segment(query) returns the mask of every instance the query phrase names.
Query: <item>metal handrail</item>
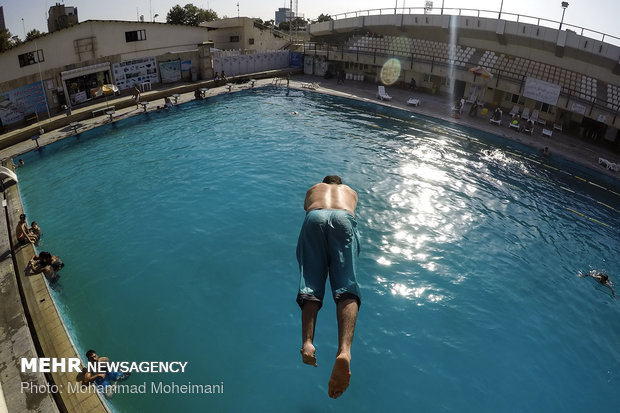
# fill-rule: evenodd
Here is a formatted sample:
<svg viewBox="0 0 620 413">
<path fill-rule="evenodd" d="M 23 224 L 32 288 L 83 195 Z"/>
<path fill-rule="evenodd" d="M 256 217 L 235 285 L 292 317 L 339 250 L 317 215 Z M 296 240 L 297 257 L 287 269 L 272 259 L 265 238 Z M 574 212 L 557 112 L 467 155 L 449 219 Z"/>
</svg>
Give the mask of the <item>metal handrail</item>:
<svg viewBox="0 0 620 413">
<path fill-rule="evenodd" d="M 402 14 L 453 15 L 462 16 L 483 17 L 481 13 L 487 14 L 491 16 L 490 18 L 500 18 L 500 16 L 505 20 L 527 23 L 522 19 L 530 19 L 537 23 L 529 23 L 539 26 L 553 28 L 550 24 L 559 25 L 559 21 L 527 15 L 511 13 L 500 11 L 463 8 L 435 8 L 428 12 L 424 7 L 402 7 L 400 8 L 382 8 L 354 11 L 336 14 L 330 17 L 334 20 L 364 16 L 377 15 Z M 581 36 L 585 36 L 585 32 L 600 36 L 600 41 L 604 43 L 606 38 L 613 39 L 616 43 L 620 45 L 620 37 L 615 36 L 594 30 L 570 24 L 563 22 L 562 26 L 571 28 Z M 509 16 L 513 19 L 506 19 L 505 16 Z M 464 12 L 473 14 L 463 14 Z M 596 41 L 598 39 L 593 37 Z"/>
</svg>

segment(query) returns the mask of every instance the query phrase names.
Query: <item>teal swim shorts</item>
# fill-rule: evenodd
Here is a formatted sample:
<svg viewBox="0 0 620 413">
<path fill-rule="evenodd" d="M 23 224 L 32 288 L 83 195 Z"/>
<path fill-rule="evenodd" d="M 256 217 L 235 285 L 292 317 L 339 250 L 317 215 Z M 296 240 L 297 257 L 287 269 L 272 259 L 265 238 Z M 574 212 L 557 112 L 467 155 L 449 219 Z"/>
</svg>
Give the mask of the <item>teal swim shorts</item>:
<svg viewBox="0 0 620 413">
<path fill-rule="evenodd" d="M 359 255 L 359 238 L 356 219 L 348 211 L 340 210 L 319 209 L 308 212 L 302 226 L 297 245 L 297 258 L 300 268 L 300 284 L 296 302 L 302 307 L 305 301 L 318 301 L 322 306 L 327 276 L 329 274 L 333 297 L 336 302 L 343 299 L 354 298 L 360 306 L 360 291 L 356 276 L 357 259 Z"/>
</svg>

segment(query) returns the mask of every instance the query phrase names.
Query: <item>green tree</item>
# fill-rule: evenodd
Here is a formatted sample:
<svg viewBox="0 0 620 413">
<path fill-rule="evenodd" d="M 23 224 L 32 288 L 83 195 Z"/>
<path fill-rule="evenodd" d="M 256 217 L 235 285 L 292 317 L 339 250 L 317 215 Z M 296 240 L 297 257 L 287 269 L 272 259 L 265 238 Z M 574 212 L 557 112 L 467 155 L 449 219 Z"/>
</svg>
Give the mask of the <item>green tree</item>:
<svg viewBox="0 0 620 413">
<path fill-rule="evenodd" d="M 10 32 L 6 29 L 0 31 L 0 52 L 8 51 L 11 47 L 11 36 Z"/>
<path fill-rule="evenodd" d="M 330 14 L 322 14 L 317 18 L 316 22 L 322 22 L 329 21 L 333 20 L 331 16 L 328 15 Z"/>
<path fill-rule="evenodd" d="M 211 9 L 207 10 L 198 7 L 192 4 L 187 4 L 183 7 L 176 5 L 171 8 L 167 15 L 166 19 L 167 23 L 184 25 L 197 26 L 201 23 L 216 20 L 218 19 L 217 13 Z"/>
<path fill-rule="evenodd" d="M 187 14 L 186 10 L 179 5 L 175 5 L 175 6 L 171 8 L 167 15 L 166 19 L 167 23 L 174 24 L 186 24 Z"/>
<path fill-rule="evenodd" d="M 46 33 L 41 33 L 40 31 L 36 29 L 31 29 L 27 34 L 25 40 L 25 42 L 27 42 L 31 40 L 33 40 L 40 37 L 44 35 Z"/>
<path fill-rule="evenodd" d="M 279 24 L 278 28 L 279 30 L 284 31 L 289 31 L 290 29 L 290 23 L 287 21 L 283 21 Z"/>
<path fill-rule="evenodd" d="M 5 30 L 0 30 L 0 52 L 6 51 L 22 43 L 22 40 L 17 36 L 13 36 L 8 29 L 3 29 Z"/>
<path fill-rule="evenodd" d="M 300 17 L 296 17 L 290 22 L 291 24 L 291 29 L 305 28 L 307 23 L 305 22 L 307 21 Z"/>
</svg>

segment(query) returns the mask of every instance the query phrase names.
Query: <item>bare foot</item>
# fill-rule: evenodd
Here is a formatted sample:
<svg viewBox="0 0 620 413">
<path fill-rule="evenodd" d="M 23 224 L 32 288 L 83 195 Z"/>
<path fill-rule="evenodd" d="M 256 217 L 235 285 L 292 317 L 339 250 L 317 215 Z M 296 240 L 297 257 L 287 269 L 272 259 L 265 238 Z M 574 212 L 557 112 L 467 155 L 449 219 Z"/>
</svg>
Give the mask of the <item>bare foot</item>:
<svg viewBox="0 0 620 413">
<path fill-rule="evenodd" d="M 308 342 L 309 343 L 304 343 L 302 348 L 300 351 L 302 358 L 304 364 L 313 365 L 317 368 L 317 363 L 315 355 L 315 348 L 312 343 Z"/>
<path fill-rule="evenodd" d="M 338 398 L 345 392 L 349 384 L 351 375 L 350 366 L 350 355 L 341 354 L 336 358 L 329 383 L 328 394 L 331 398 Z"/>
</svg>

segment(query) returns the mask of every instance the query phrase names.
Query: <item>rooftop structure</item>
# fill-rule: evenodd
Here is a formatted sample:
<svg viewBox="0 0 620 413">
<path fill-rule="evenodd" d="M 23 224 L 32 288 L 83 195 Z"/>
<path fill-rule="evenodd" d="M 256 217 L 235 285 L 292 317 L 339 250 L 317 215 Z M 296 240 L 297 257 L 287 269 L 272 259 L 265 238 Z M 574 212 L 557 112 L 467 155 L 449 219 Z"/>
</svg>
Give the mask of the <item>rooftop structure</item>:
<svg viewBox="0 0 620 413">
<path fill-rule="evenodd" d="M 246 17 L 239 17 L 235 18 L 220 19 L 208 22 L 201 23 L 200 26 L 209 28 L 209 40 L 213 40 L 217 49 L 255 50 L 276 50 L 285 46 L 290 40 L 290 36 L 268 27 L 258 24 L 254 19 Z"/>
<path fill-rule="evenodd" d="M 51 6 L 49 10 L 48 25 L 48 31 L 51 33 L 62 29 L 67 28 L 78 23 L 78 12 L 77 7 L 70 7 L 56 3 L 56 6 Z"/>
</svg>

